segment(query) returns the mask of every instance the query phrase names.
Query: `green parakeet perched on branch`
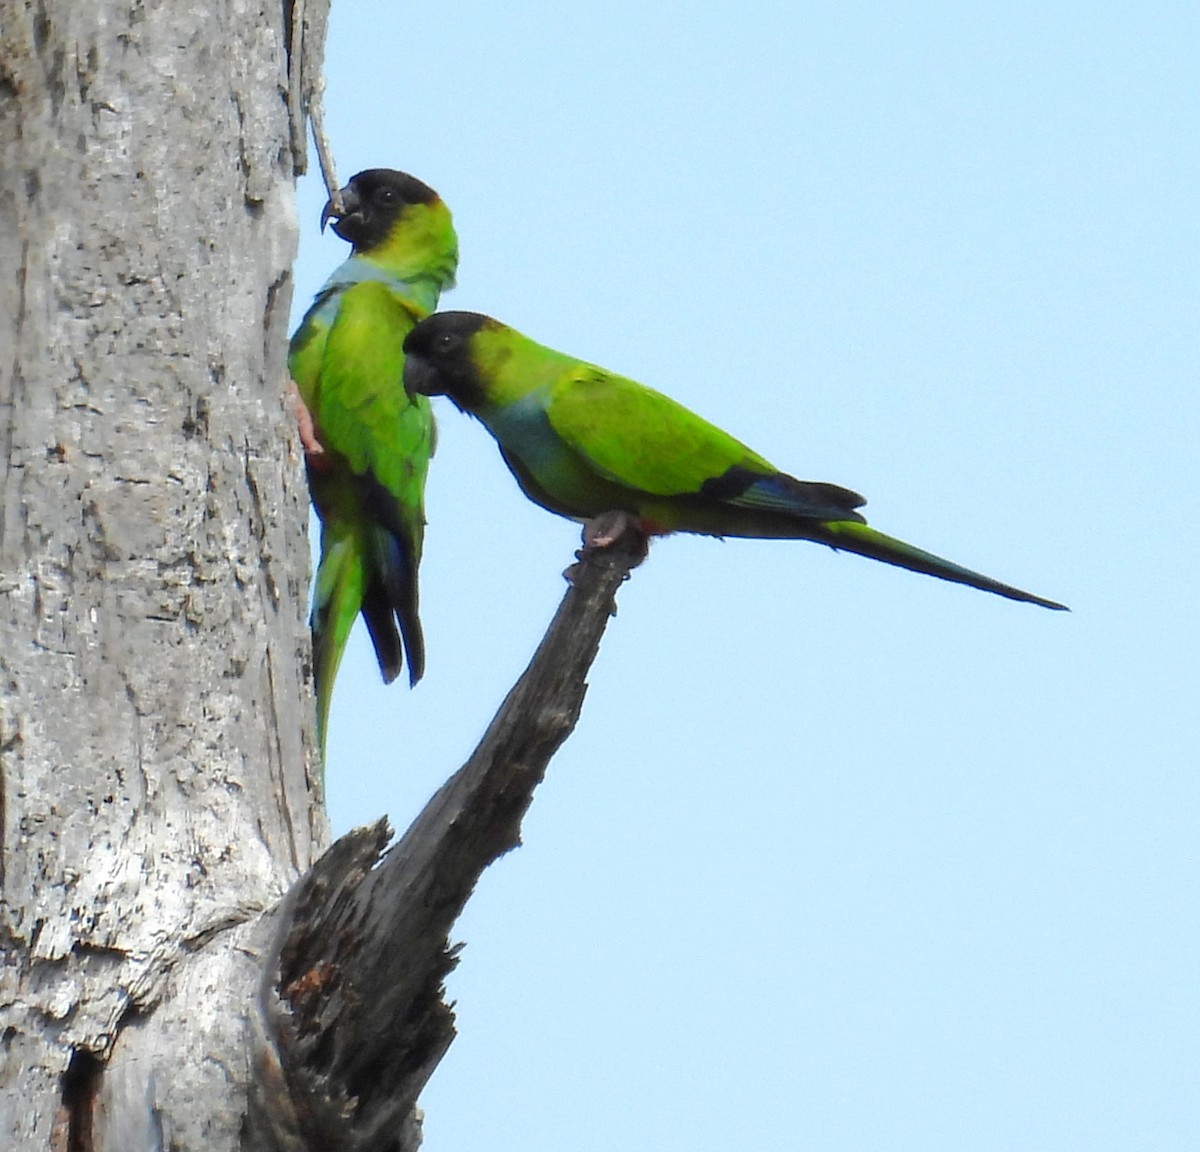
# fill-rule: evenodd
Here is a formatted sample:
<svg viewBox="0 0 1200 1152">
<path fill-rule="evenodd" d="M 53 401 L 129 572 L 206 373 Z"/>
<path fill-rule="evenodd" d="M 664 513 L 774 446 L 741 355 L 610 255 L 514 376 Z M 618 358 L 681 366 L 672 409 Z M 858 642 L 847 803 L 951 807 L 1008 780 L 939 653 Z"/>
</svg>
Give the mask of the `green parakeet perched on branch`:
<svg viewBox="0 0 1200 1152">
<path fill-rule="evenodd" d="M 832 484 L 801 481 L 781 471 L 728 434 L 653 389 L 540 345 L 494 319 L 471 312 L 444 312 L 421 321 L 405 340 L 404 385 L 415 395 L 447 395 L 459 409 L 479 418 L 498 442 L 504 459 L 528 497 L 545 508 L 568 517 L 587 520 L 612 512 L 625 513 L 646 536 L 682 531 L 717 536 L 808 539 L 905 568 L 1056 610 L 1065 606 L 1009 586 L 873 530 L 856 510 L 866 502 L 859 494 Z"/>
<path fill-rule="evenodd" d="M 321 226 L 332 218 L 335 233 L 352 244 L 352 254 L 327 280 L 290 342 L 289 368 L 312 423 L 306 442 L 308 475 L 313 503 L 322 521 L 321 548 L 312 615 L 319 739 L 324 752 L 333 684 L 349 634 L 361 610 L 386 683 L 394 680 L 406 657 L 411 684 L 423 674 L 425 654 L 418 609 L 418 572 L 424 533 L 424 484 L 436 434 L 428 399 L 407 394 L 402 384 L 403 340 L 417 322 L 434 311 L 441 291 L 453 285 L 457 262 L 457 240 L 449 211 L 434 191 L 410 175 L 390 169 L 372 169 L 358 173 L 340 193 L 342 209 L 326 204 Z"/>
</svg>

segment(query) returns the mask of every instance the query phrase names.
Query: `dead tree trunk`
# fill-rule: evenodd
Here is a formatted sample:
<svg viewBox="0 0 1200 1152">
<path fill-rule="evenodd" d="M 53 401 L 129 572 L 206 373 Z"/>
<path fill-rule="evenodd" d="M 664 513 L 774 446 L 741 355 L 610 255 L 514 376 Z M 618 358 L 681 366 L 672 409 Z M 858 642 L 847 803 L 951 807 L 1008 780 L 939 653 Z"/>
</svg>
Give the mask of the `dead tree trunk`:
<svg viewBox="0 0 1200 1152">
<path fill-rule="evenodd" d="M 0 0 L 0 788 L 0 1147 L 10 1150 L 236 1149 L 245 1113 L 245 1008 L 258 979 L 255 938 L 261 915 L 308 867 L 327 841 L 310 735 L 305 612 L 308 592 L 307 497 L 290 418 L 283 407 L 284 354 L 296 233 L 285 11 L 239 0 L 193 5 L 64 0 Z"/>
<path fill-rule="evenodd" d="M 587 555 L 544 643 L 474 755 L 381 862 L 385 825 L 347 837 L 309 871 L 327 840 L 313 745 L 305 613 L 308 591 L 307 504 L 293 419 L 283 406 L 285 331 L 295 239 L 292 194 L 313 70 L 323 36 L 324 0 L 259 8 L 239 0 L 196 6 L 65 0 L 0 0 L 0 821 L 0 1147 L 9 1152 L 358 1152 L 411 1152 L 421 1140 L 415 1098 L 454 1035 L 440 983 L 454 960 L 447 933 L 484 866 L 517 842 L 520 820 L 554 750 L 576 723 L 587 672 L 634 551 Z"/>
</svg>

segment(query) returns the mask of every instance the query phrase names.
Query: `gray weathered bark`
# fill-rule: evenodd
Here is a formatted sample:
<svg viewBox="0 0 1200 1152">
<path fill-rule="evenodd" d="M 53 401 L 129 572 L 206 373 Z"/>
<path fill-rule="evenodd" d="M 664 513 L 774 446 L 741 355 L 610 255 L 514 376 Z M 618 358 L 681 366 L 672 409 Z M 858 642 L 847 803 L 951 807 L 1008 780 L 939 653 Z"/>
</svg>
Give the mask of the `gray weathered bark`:
<svg viewBox="0 0 1200 1152">
<path fill-rule="evenodd" d="M 325 0 L 275 10 L 239 0 L 189 6 L 95 0 L 0 0 L 0 989 L 0 1147 L 7 1152 L 316 1152 L 413 1152 L 421 1140 L 416 1096 L 454 1035 L 440 985 L 454 958 L 447 934 L 482 869 L 517 842 L 520 820 L 554 750 L 572 729 L 617 586 L 638 556 L 619 548 L 585 557 L 544 644 L 477 750 L 382 861 L 386 825 L 347 837 L 308 871 L 327 843 L 308 689 L 306 497 L 293 418 L 283 405 L 285 329 L 296 238 L 291 196 L 324 28 Z"/>
<path fill-rule="evenodd" d="M 275 902 L 326 844 L 306 684 L 307 500 L 291 419 L 283 407 L 284 356 L 296 227 L 285 26 L 291 9 L 241 0 L 191 5 L 65 0 L 0 0 L 0 730 L 0 1148 L 32 1149 L 238 1148 L 245 1107 L 245 1019 L 258 979 L 255 943 L 263 910 Z"/>
</svg>

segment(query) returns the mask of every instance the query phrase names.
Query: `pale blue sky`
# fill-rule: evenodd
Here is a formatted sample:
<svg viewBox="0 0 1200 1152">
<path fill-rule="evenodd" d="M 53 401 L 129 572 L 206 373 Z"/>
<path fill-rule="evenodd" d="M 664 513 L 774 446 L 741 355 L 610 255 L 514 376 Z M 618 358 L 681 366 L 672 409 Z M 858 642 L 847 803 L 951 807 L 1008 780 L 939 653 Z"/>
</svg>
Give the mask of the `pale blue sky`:
<svg viewBox="0 0 1200 1152">
<path fill-rule="evenodd" d="M 430 1152 L 554 1150 L 1055 1152 L 1200 1148 L 1200 894 L 1197 887 L 1200 744 L 1197 505 L 1200 495 L 1197 11 L 1193 4 L 648 4 L 644 1 L 421 5 L 335 1 L 328 50 L 327 119 L 342 179 L 367 166 L 403 167 L 437 188 L 454 211 L 462 247 L 459 285 L 444 306 L 487 311 L 538 339 L 666 390 L 795 474 L 863 491 L 874 526 L 1074 608 L 1058 615 L 801 543 L 666 539 L 622 591 L 576 733 L 555 760 L 525 824 L 525 846 L 490 870 L 456 932 L 467 945 L 451 985 L 462 1032 L 424 1096 Z M 422 598 L 430 666 L 419 689 L 383 688 L 361 632 L 347 654 L 334 703 L 327 784 L 337 833 L 386 813 L 400 829 L 467 754 L 535 647 L 561 595 L 578 528 L 524 501 L 484 429 L 439 401 L 441 444 L 431 476 Z M 325 193 L 316 174 L 302 182 L 296 316 L 347 249 L 316 227 Z"/>
</svg>

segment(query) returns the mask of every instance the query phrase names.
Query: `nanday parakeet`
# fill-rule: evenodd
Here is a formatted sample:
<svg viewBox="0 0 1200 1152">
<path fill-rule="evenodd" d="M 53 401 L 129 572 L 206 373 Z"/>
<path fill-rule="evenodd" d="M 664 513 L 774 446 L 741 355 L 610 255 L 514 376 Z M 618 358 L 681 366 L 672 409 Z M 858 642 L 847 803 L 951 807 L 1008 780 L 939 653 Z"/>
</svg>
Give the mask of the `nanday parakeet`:
<svg viewBox="0 0 1200 1152">
<path fill-rule="evenodd" d="M 424 642 L 418 614 L 418 572 L 424 533 L 424 484 L 436 436 L 429 400 L 407 394 L 402 384 L 403 340 L 416 323 L 434 311 L 441 291 L 453 285 L 457 262 L 457 239 L 448 209 L 434 191 L 410 175 L 390 169 L 372 169 L 357 174 L 341 192 L 343 211 L 326 204 L 321 226 L 332 217 L 335 233 L 352 244 L 352 255 L 336 269 L 317 296 L 289 344 L 289 369 L 309 414 L 317 442 L 306 455 L 311 496 L 322 523 L 321 547 L 312 614 L 312 624 L 319 739 L 324 752 L 333 684 L 354 620 L 362 611 L 385 682 L 393 681 L 407 658 L 410 682 L 415 684 L 424 671 Z"/>
<path fill-rule="evenodd" d="M 544 508 L 583 521 L 614 511 L 630 514 L 646 536 L 680 531 L 718 536 L 809 539 L 905 568 L 1056 610 L 1066 606 L 1024 592 L 873 530 L 856 510 L 866 502 L 859 494 L 832 484 L 800 481 L 782 472 L 740 442 L 662 394 L 640 384 L 538 344 L 494 319 L 473 312 L 444 312 L 421 321 L 405 340 L 404 384 L 415 395 L 447 395 L 459 409 L 480 419 L 497 441 L 504 458 L 526 495 Z"/>
</svg>

